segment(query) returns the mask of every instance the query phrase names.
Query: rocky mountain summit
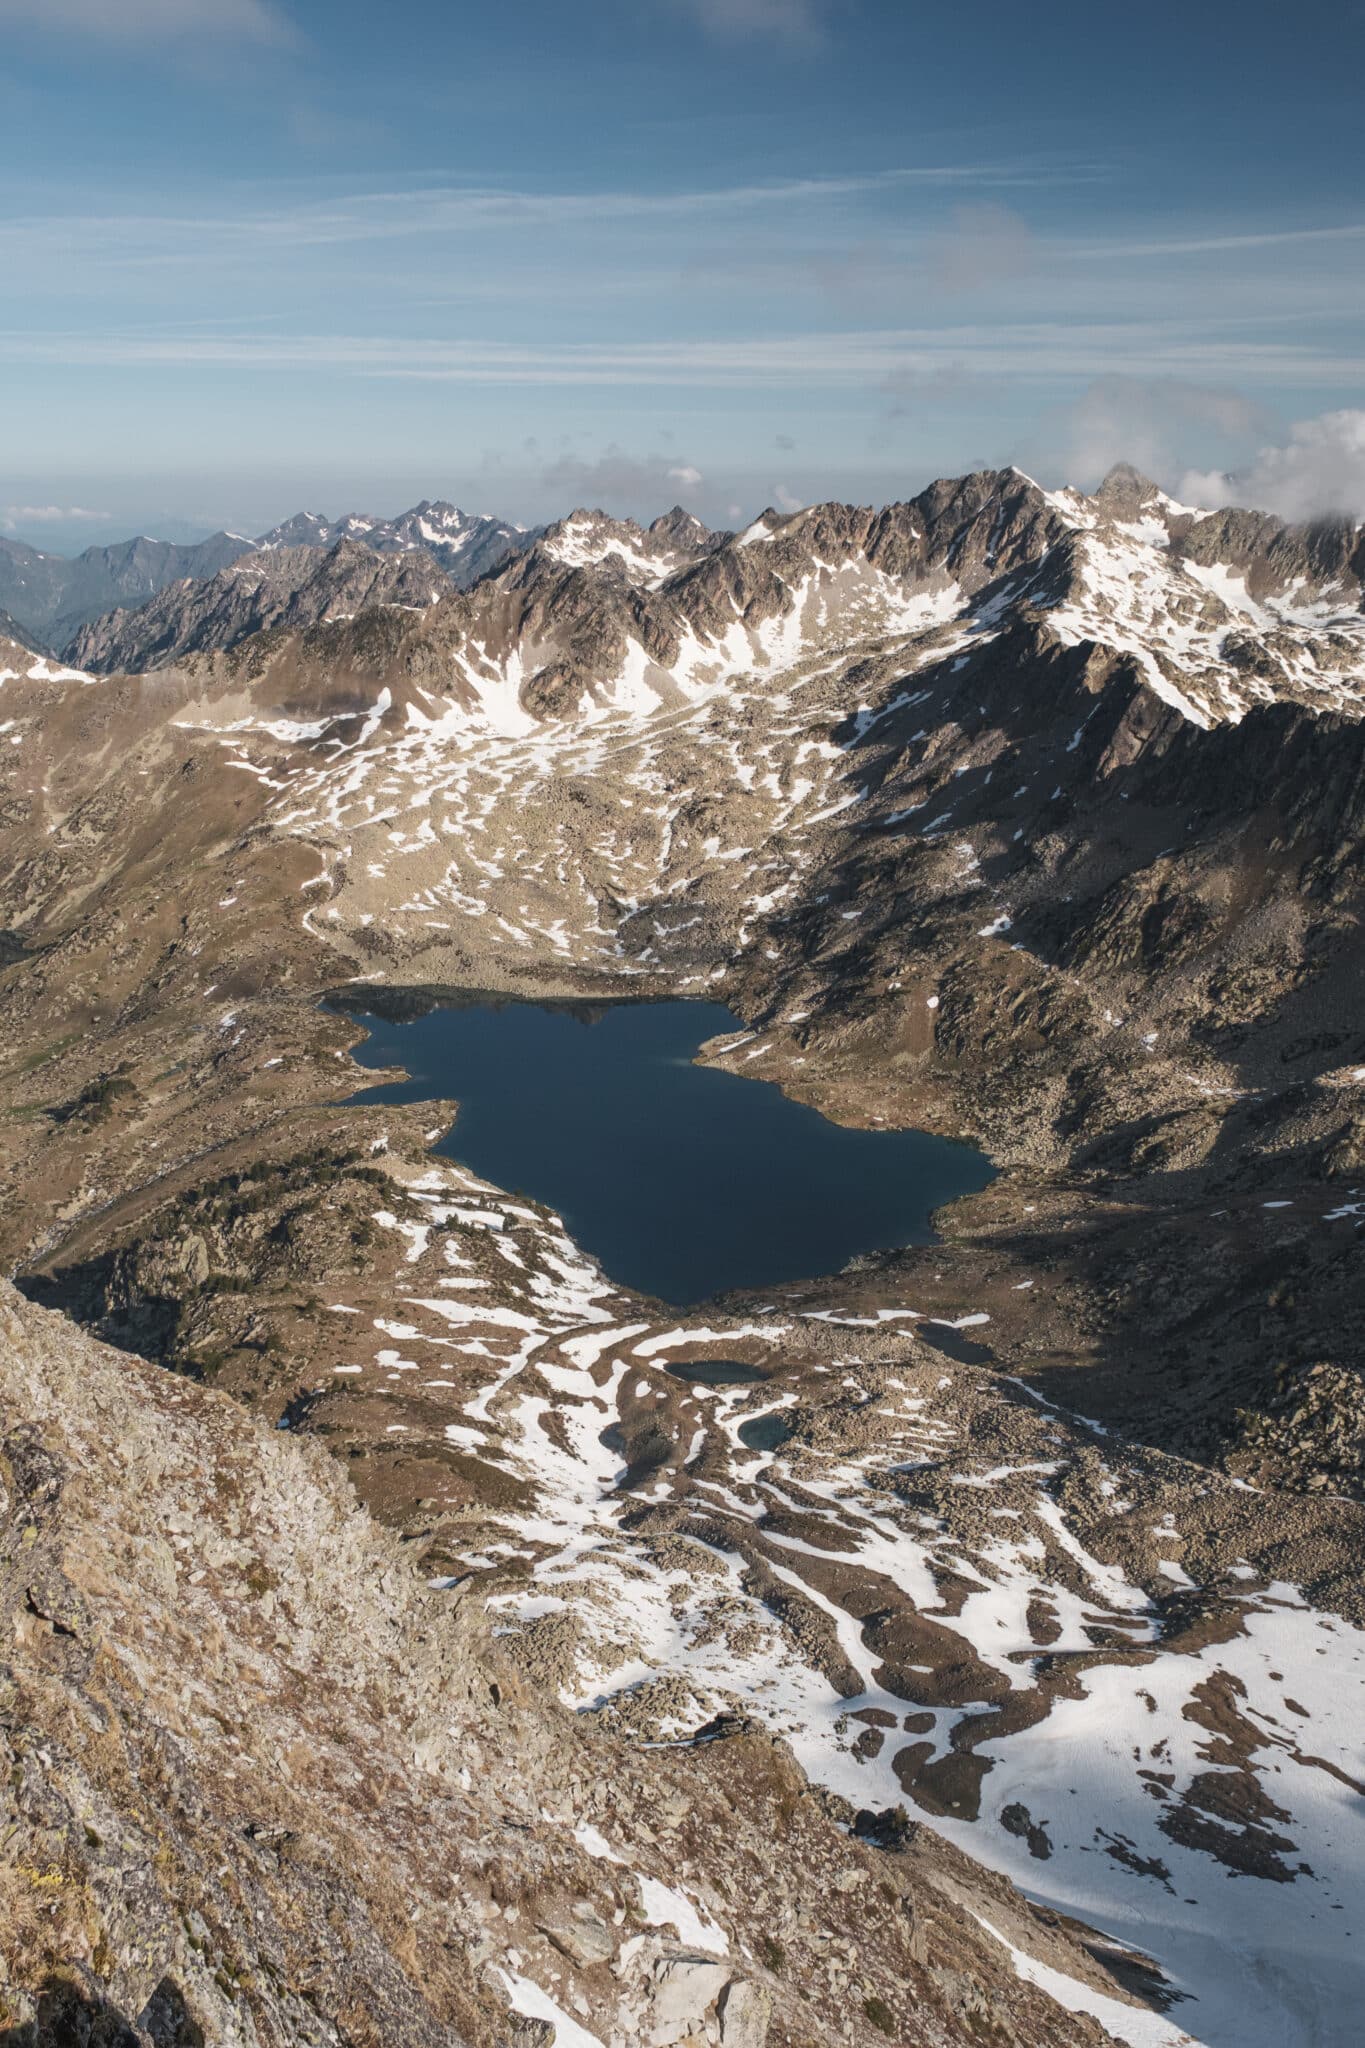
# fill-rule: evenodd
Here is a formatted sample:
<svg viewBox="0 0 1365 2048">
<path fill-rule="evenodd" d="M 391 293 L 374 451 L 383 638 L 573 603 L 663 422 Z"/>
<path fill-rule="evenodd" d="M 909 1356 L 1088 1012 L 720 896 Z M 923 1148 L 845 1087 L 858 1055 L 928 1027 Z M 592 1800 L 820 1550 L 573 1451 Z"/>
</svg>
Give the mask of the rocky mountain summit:
<svg viewBox="0 0 1365 2048">
<path fill-rule="evenodd" d="M 723 544 L 731 536 L 714 533 L 693 515 L 676 506 L 643 529 L 635 521 L 614 519 L 599 510 L 579 509 L 546 528 L 533 544 L 538 559 L 573 568 L 593 567 L 615 571 L 629 583 L 656 587 L 670 576 Z"/>
<path fill-rule="evenodd" d="M 366 1927 L 378 1984 L 395 1956 L 468 2039 L 710 2041 L 759 2011 L 775 2041 L 1121 2039 L 1143 2048 L 1347 2048 L 1358 2003 L 1365 1413 L 1359 1256 L 1365 1205 L 1365 1041 L 1360 1024 L 1365 655 L 1359 531 L 1185 508 L 1127 469 L 1087 497 L 1002 470 L 942 481 L 901 506 L 768 512 L 738 535 L 574 513 L 481 582 L 410 610 L 391 600 L 169 656 L 153 674 L 96 677 L 0 647 L 0 1257 L 47 1314 L 10 1304 L 9 1342 L 32 1362 L 15 1402 L 63 1458 L 82 1411 L 58 1360 L 244 1459 L 305 1460 L 318 1529 L 364 1528 L 416 1614 L 390 1679 L 376 1650 L 365 1686 L 424 1685 L 414 1636 L 457 1608 L 461 1664 L 525 1716 L 460 1795 L 497 1802 L 518 1767 L 531 1802 L 571 1752 L 601 1878 L 630 1867 L 692 1900 L 670 1960 L 746 1955 L 700 2008 L 647 2014 L 629 1961 L 536 1936 L 520 1893 L 507 1948 L 440 1934 L 400 1800 L 385 1839 L 416 1919 L 397 1925 L 352 1784 L 375 1784 L 370 1707 L 346 1712 L 323 1794 L 309 1793 L 310 1706 L 290 1696 L 288 1829 L 322 1829 L 326 1863 L 354 1883 L 329 1928 Z M 853 1124 L 929 1128 L 984 1144 L 998 1177 L 939 1216 L 939 1242 L 680 1312 L 604 1275 L 551 1210 L 431 1153 L 457 1107 L 348 1105 L 360 1011 L 428 1009 L 453 988 L 551 999 L 707 995 L 737 1019 L 702 1058 Z M 811 1901 L 862 1897 L 839 1855 L 903 1874 L 931 1862 L 971 1952 L 862 1950 Z M 770 1784 L 776 1803 L 753 1821 L 794 1895 L 733 1919 L 752 1886 L 718 1820 L 677 1849 L 656 1816 L 673 1792 L 709 1815 Z M 152 1983 L 122 1932 L 81 1951 L 70 1919 L 56 1946 L 152 2037 L 162 1975 L 197 2015 L 200 1977 L 171 1944 Z M 274 1999 L 319 1983 L 328 2025 L 356 2025 L 341 1961 L 289 1944 L 244 1971 Z M 166 1898 L 184 1891 L 185 1844 L 221 1875 L 232 1784 L 214 1768 L 208 1802 L 175 1820 Z M 289 1592 L 333 1541 L 242 1513 Z M 587 1801 L 621 1782 L 667 1861 L 645 1861 Z M 632 1929 L 633 1892 L 601 1897 L 566 1863 L 560 1905 Z M 210 1588 L 217 1509 L 193 1496 L 185 1584 Z M 81 1436 L 74 1469 L 124 1516 L 124 1480 Z M 351 1635 L 332 1611 L 302 1628 L 298 1665 Z M 138 1577 L 110 1632 L 121 1643 L 152 1594 Z M 140 1688 L 173 1687 L 144 1643 Z M 492 1807 L 460 1825 L 505 1841 Z M 1054 2000 L 1039 2026 L 1020 1980 Z"/>
</svg>

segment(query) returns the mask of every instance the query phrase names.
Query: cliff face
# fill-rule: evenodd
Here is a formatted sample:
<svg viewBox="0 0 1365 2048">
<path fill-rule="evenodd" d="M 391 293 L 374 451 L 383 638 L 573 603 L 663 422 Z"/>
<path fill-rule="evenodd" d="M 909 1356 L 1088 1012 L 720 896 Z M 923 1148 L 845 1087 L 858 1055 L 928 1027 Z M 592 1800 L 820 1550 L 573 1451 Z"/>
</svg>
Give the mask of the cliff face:
<svg viewBox="0 0 1365 2048">
<path fill-rule="evenodd" d="M 1077 1996 L 1123 1997 L 1078 1943 L 942 1844 L 910 1842 L 894 1854 L 844 1834 L 780 1745 L 746 1731 L 684 1751 L 644 1753 L 593 1735 L 531 1692 L 449 1590 L 426 1587 L 402 1547 L 358 1510 L 333 1460 L 251 1423 L 234 1403 L 101 1346 L 0 1287 L 0 2017 L 6 2042 L 238 2043 L 491 2044 L 796 2044 L 977 2039 L 975 2016 L 990 2011 L 995 2040 L 1076 2045 L 1103 2037 L 1025 1985 L 980 1919 L 1074 1976 Z"/>
</svg>

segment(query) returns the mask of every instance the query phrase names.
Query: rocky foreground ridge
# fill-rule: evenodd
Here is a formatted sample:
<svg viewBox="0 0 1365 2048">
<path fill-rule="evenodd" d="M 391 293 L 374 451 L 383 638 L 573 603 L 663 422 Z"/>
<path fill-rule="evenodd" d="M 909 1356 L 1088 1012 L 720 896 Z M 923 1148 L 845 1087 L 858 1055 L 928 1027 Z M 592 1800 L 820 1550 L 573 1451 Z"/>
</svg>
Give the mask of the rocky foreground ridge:
<svg viewBox="0 0 1365 2048">
<path fill-rule="evenodd" d="M 0 1935 L 0 2021 L 10 2042 L 482 2044 L 721 2044 L 721 2048 L 831 2042 L 1087 2044 L 1104 2038 L 1093 2020 L 1067 2015 L 1016 1975 L 1010 1944 L 1025 1946 L 1105 2007 L 1125 1995 L 1072 1931 L 927 1838 L 884 1849 L 851 1838 L 779 1744 L 742 1730 L 685 1752 L 625 1752 L 542 1703 L 504 1659 L 475 1608 L 415 1573 L 400 1544 L 371 1523 L 326 1455 L 251 1423 L 229 1399 L 106 1349 L 0 1289 Z"/>
<path fill-rule="evenodd" d="M 790 1748 L 825 1817 L 988 1867 L 1110 1938 L 1102 2024 L 1119 2039 L 1228 2048 L 1347 2042 L 1359 2000 L 1361 1517 L 1365 1483 L 1359 1260 L 1365 1193 L 1365 1043 L 1360 1029 L 1364 642 L 1359 531 L 1184 509 L 1126 470 L 1089 498 L 1000 471 L 940 483 L 901 507 L 818 507 L 717 536 L 674 514 L 648 530 L 577 513 L 467 591 L 177 655 L 150 675 L 96 678 L 0 647 L 0 1254 L 28 1293 L 142 1360 L 123 1369 L 258 1446 L 251 1414 L 324 1447 L 406 1560 L 488 1621 L 510 1687 L 616 1774 L 724 1757 L 706 1730 L 751 1724 Z M 456 1107 L 348 1108 L 355 1008 L 422 1006 L 450 987 L 565 998 L 708 994 L 738 1021 L 704 1056 L 852 1122 L 915 1125 L 978 1138 L 1001 1173 L 940 1218 L 942 1240 L 785 1291 L 678 1310 L 614 1287 L 548 1213 L 430 1155 Z M 944 2022 L 970 2040 L 1019 2023 L 990 2003 Z M 708 1392 L 688 1366 L 741 1360 L 748 1382 Z"/>
</svg>

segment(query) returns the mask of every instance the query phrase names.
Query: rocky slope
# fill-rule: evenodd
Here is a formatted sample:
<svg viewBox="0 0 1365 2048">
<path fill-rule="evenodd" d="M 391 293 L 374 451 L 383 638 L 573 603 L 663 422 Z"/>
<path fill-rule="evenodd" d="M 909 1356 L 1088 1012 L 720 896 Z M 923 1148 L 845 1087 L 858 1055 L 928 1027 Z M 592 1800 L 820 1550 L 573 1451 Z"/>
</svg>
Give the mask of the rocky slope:
<svg viewBox="0 0 1365 2048">
<path fill-rule="evenodd" d="M 503 1657 L 481 1616 L 360 1513 L 331 1460 L 247 1423 L 233 1403 L 89 1342 L 0 1287 L 0 1799 L 0 2012 L 14 2041 L 488 2044 L 488 2048 L 617 2048 L 899 2041 L 933 2048 L 979 2033 L 1015 2044 L 1089 2044 L 1104 2035 L 1024 1981 L 1027 1965 L 1101 2012 L 1131 2010 L 1120 1980 L 1131 1958 L 1028 1907 L 1010 1888 L 926 1839 L 884 1850 L 847 1834 L 780 1746 L 755 1730 L 680 1750 L 644 1753 L 547 1706 Z M 770 1843 L 780 1830 L 792 1859 L 774 1866 Z"/>
<path fill-rule="evenodd" d="M 179 580 L 137 610 L 115 610 L 87 624 L 67 643 L 67 660 L 92 673 L 146 672 L 184 658 L 187 654 L 231 647 L 254 634 L 270 629 L 294 631 L 345 618 L 387 604 L 419 612 L 451 592 L 451 581 L 430 555 L 415 549 L 396 555 L 380 555 L 355 540 L 342 539 L 325 551 L 309 546 L 253 550 L 208 580 Z"/>
<path fill-rule="evenodd" d="M 646 529 L 593 512 L 576 512 L 538 536 L 428 502 L 390 523 L 352 516 L 335 523 L 304 513 L 263 537 L 253 550 L 208 580 L 181 579 L 139 608 L 109 612 L 85 625 L 66 643 L 66 659 L 94 673 L 141 673 L 196 653 L 227 649 L 269 627 L 298 630 L 392 603 L 417 611 L 457 589 L 466 589 L 516 555 L 532 552 L 531 578 L 548 563 L 612 571 L 629 581 L 655 585 L 724 541 L 678 507 Z"/>
<path fill-rule="evenodd" d="M 0 639 L 33 655 L 47 657 L 53 652 L 38 635 L 23 627 L 6 611 L 0 610 Z"/>
<path fill-rule="evenodd" d="M 390 607 L 94 684 L 0 651 L 0 1003 L 4 1015 L 2 1255 L 42 1300 L 332 1450 L 371 1509 L 494 1617 L 508 1665 L 618 1739 L 681 1740 L 728 1713 L 790 1741 L 809 1780 L 871 1816 L 897 1807 L 1047 1903 L 1154 1953 L 1140 2012 L 1103 2021 L 1134 2042 L 1344 2043 L 1358 1993 L 1360 1562 L 1365 1433 L 1359 1329 L 1365 1058 L 1359 1023 L 1364 642 L 1358 533 L 1182 509 L 1128 471 L 1088 499 L 1002 471 L 941 483 L 907 505 L 767 514 L 738 537 L 571 518 L 490 579 L 414 614 Z M 548 1214 L 429 1156 L 453 1105 L 381 1112 L 336 1106 L 352 1026 L 316 1001 L 342 983 L 354 1008 L 454 985 L 544 995 L 706 992 L 745 1025 L 706 1056 L 850 1121 L 912 1124 L 980 1137 L 1002 1173 L 943 1219 L 944 1241 L 768 1298 L 730 1297 L 686 1318 L 611 1286 Z M 686 1365 L 735 1358 L 760 1377 L 708 1392 Z"/>
</svg>

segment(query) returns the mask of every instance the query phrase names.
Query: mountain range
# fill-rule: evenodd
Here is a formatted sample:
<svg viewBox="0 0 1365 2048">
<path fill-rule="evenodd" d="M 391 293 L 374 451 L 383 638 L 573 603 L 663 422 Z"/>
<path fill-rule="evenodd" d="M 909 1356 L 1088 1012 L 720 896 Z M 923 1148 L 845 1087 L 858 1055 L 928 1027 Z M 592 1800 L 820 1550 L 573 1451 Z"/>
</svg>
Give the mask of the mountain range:
<svg viewBox="0 0 1365 2048">
<path fill-rule="evenodd" d="M 415 528 L 395 547 L 315 521 L 86 628 L 74 671 L 30 645 L 0 645 L 0 1265 L 0 1389 L 17 1418 L 3 1478 L 25 1715 L 0 1714 L 26 1868 L 63 1871 L 66 1949 L 131 2020 L 176 1985 L 209 2038 L 329 2038 L 370 1980 L 397 2042 L 767 2045 L 1130 2042 L 1137 2048 L 1347 2048 L 1359 2002 L 1365 1405 L 1359 1254 L 1365 1210 L 1365 538 L 1358 526 L 1184 506 L 1124 466 L 1092 493 L 1045 489 L 1013 468 L 941 480 L 902 504 L 769 510 L 738 534 L 575 511 L 467 582 Z M 996 1178 L 936 1216 L 937 1240 L 681 1312 L 609 1278 L 554 1212 L 434 1149 L 454 1105 L 352 1100 L 362 1016 L 414 1017 L 463 990 L 549 1002 L 707 997 L 737 1019 L 700 1057 L 854 1126 L 916 1128 L 977 1142 Z M 414 1862 L 411 1806 L 434 1849 Z"/>
<path fill-rule="evenodd" d="M 22 540 L 0 537 L 0 605 L 26 633 L 40 635 L 46 644 L 63 650 L 83 626 L 112 610 L 136 608 L 178 582 L 208 580 L 251 552 L 302 548 L 331 549 L 341 540 L 360 541 L 377 553 L 426 552 L 458 588 L 492 570 L 526 542 L 523 530 L 491 517 L 467 515 L 448 503 L 426 501 L 391 520 L 350 515 L 335 521 L 303 512 L 255 540 L 225 530 L 195 544 L 168 543 L 143 536 L 115 544 L 91 547 L 73 559 L 39 549 Z"/>
</svg>

